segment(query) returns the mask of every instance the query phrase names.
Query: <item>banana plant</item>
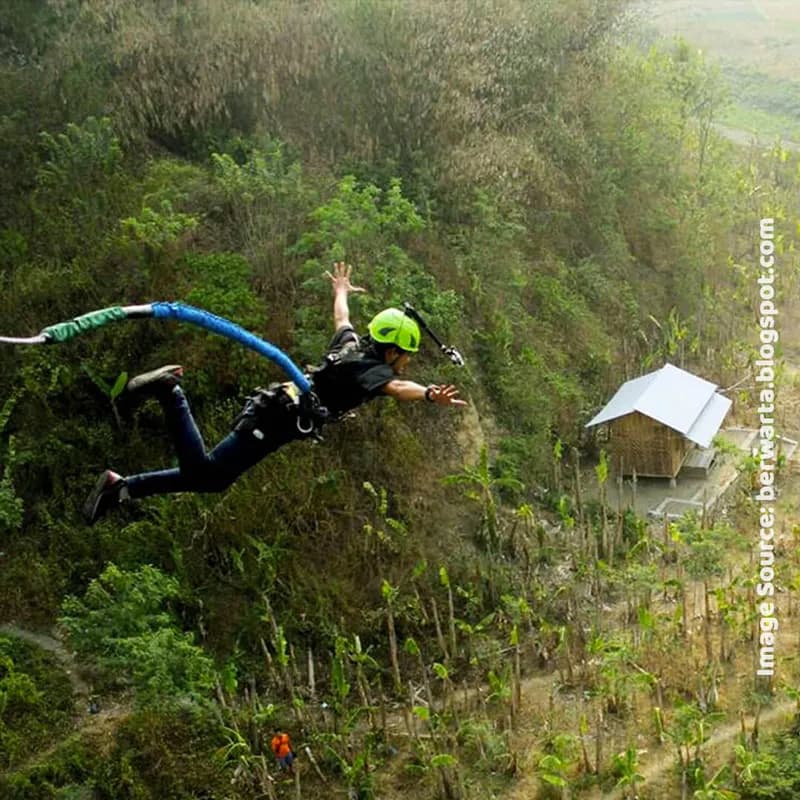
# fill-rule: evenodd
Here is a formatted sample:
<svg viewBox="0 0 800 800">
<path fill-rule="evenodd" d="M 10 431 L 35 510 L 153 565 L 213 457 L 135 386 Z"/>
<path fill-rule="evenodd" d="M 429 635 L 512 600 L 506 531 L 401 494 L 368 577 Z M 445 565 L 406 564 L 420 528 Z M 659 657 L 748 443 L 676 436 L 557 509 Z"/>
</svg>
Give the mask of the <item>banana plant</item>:
<svg viewBox="0 0 800 800">
<path fill-rule="evenodd" d="M 93 370 L 87 363 L 83 363 L 82 368 L 95 386 L 109 399 L 115 419 L 119 428 L 123 428 L 122 421 L 117 406 L 116 401 L 125 389 L 128 381 L 128 373 L 124 371 L 118 375 L 113 385 L 109 383 Z"/>
<path fill-rule="evenodd" d="M 546 784 L 560 790 L 561 800 L 569 800 L 572 796 L 572 774 L 575 768 L 578 742 L 574 736 L 567 734 L 555 735 L 550 743 L 551 752 L 545 755 L 537 761 L 536 771 L 540 779 Z"/>
<path fill-rule="evenodd" d="M 614 756 L 613 761 L 613 768 L 618 777 L 616 788 L 621 789 L 623 798 L 634 798 L 638 797 L 637 790 L 637 784 L 644 781 L 644 776 L 638 770 L 638 752 L 634 747 L 630 746 L 624 751 Z"/>
</svg>

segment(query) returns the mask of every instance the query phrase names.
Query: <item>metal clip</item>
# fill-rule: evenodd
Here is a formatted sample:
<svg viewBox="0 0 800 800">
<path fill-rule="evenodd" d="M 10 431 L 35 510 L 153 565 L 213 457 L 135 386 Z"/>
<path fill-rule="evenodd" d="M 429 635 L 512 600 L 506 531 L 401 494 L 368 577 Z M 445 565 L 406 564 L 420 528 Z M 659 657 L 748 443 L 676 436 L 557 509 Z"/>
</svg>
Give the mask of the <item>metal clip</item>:
<svg viewBox="0 0 800 800">
<path fill-rule="evenodd" d="M 304 417 L 298 416 L 296 422 L 297 428 L 302 434 L 306 435 L 311 433 L 314 429 L 314 424 L 312 419 L 308 419 L 308 427 L 304 429 L 302 422 Z"/>
</svg>

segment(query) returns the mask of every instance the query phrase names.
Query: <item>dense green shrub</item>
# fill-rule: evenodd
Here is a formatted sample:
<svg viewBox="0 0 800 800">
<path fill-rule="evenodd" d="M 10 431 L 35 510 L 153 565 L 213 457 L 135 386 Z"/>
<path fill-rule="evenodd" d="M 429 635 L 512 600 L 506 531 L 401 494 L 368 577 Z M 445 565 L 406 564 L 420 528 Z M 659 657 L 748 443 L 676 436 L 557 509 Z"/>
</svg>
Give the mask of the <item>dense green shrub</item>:
<svg viewBox="0 0 800 800">
<path fill-rule="evenodd" d="M 49 752 L 47 758 L 16 770 L 0 778 L 0 789 L 7 800 L 91 800 L 95 797 L 92 773 L 99 765 L 100 759 L 96 741 L 85 740 L 78 737 L 71 737 L 62 744 Z"/>
<path fill-rule="evenodd" d="M 71 683 L 53 655 L 49 654 L 33 645 L 11 636 L 0 636 L 0 768 L 5 769 L 16 765 L 33 755 L 38 749 L 51 743 L 54 737 L 64 732 L 69 724 L 74 703 Z"/>
<path fill-rule="evenodd" d="M 190 709 L 166 713 L 150 710 L 137 713 L 124 722 L 118 730 L 108 756 L 93 774 L 92 784 L 98 800 L 189 800 L 200 797 L 213 798 L 224 797 L 230 790 L 231 776 L 216 753 L 223 743 L 218 723 L 209 715 Z"/>
<path fill-rule="evenodd" d="M 83 599 L 68 596 L 63 603 L 63 613 L 59 621 L 68 633 L 70 643 L 80 656 L 94 661 L 111 684 L 133 685 L 138 700 L 145 705 L 207 694 L 214 682 L 213 663 L 194 642 L 194 636 L 177 629 L 174 614 L 166 605 L 178 595 L 178 581 L 147 565 L 134 572 L 124 572 L 112 564 L 107 567 L 99 577 L 90 583 Z"/>
<path fill-rule="evenodd" d="M 797 729 L 772 737 L 760 747 L 756 753 L 742 749 L 737 758 L 738 764 L 736 788 L 742 800 L 790 800 L 796 796 L 800 790 L 800 773 L 798 773 L 798 763 L 800 759 Z"/>
</svg>

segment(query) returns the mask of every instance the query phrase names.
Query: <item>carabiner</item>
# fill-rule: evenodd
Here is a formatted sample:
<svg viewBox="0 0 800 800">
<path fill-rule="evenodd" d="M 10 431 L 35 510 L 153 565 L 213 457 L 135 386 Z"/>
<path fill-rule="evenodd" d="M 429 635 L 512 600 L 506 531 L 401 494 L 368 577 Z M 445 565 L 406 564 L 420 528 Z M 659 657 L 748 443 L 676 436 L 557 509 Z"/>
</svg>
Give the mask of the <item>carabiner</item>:
<svg viewBox="0 0 800 800">
<path fill-rule="evenodd" d="M 296 421 L 297 429 L 304 435 L 311 433 L 314 429 L 314 423 L 312 419 L 308 419 L 308 428 L 304 428 L 301 423 L 303 418 L 298 416 Z"/>
</svg>

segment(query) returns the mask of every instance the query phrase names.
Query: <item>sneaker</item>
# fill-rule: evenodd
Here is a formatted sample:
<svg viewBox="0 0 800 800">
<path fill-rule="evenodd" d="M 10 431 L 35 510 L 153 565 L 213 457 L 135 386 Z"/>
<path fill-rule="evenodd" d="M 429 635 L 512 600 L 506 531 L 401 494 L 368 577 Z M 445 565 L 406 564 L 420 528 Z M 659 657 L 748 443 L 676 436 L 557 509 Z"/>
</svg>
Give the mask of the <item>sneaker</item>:
<svg viewBox="0 0 800 800">
<path fill-rule="evenodd" d="M 109 510 L 119 504 L 121 500 L 121 491 L 126 485 L 124 478 L 111 470 L 105 470 L 98 479 L 83 508 L 83 514 L 87 524 L 91 526 Z"/>
<path fill-rule="evenodd" d="M 168 365 L 139 375 L 131 379 L 126 386 L 126 395 L 156 394 L 170 390 L 180 383 L 180 379 L 183 374 L 184 368 L 180 365 Z"/>
</svg>

